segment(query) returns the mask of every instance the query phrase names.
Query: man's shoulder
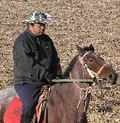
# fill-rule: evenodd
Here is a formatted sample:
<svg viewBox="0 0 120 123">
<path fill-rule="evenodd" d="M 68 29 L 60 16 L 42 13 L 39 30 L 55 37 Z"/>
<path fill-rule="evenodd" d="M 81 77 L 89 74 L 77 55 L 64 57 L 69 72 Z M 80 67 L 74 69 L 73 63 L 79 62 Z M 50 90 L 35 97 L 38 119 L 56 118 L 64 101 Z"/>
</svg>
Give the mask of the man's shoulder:
<svg viewBox="0 0 120 123">
<path fill-rule="evenodd" d="M 27 30 L 26 30 L 20 34 L 15 40 L 15 42 L 19 42 L 26 41 L 29 39 L 28 36 Z"/>
<path fill-rule="evenodd" d="M 51 38 L 46 34 L 41 35 L 42 37 L 47 38 Z"/>
<path fill-rule="evenodd" d="M 15 39 L 14 46 L 18 45 L 19 46 L 23 44 L 24 41 L 24 45 L 26 41 L 27 43 L 27 39 L 28 39 L 26 35 L 24 34 L 27 32 L 24 32 L 22 33 Z"/>
<path fill-rule="evenodd" d="M 52 40 L 47 34 L 44 34 L 41 36 L 45 41 L 52 42 Z"/>
</svg>

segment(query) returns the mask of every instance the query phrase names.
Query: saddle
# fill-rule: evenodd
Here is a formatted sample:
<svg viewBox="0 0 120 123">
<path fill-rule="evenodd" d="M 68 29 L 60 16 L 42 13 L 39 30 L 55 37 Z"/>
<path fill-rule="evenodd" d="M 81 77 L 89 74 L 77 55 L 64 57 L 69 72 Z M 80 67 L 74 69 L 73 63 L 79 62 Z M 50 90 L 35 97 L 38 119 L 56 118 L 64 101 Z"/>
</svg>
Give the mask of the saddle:
<svg viewBox="0 0 120 123">
<path fill-rule="evenodd" d="M 33 116 L 33 123 L 45 123 L 46 118 L 44 117 L 46 117 L 45 114 L 47 113 L 45 109 L 46 109 L 46 105 L 48 97 L 49 97 L 49 92 L 50 94 L 49 90 L 50 86 L 46 85 L 42 86 L 42 87 L 40 91 L 40 96 L 38 101 L 38 105 L 36 107 L 36 112 Z"/>
<path fill-rule="evenodd" d="M 36 112 L 33 116 L 32 123 L 45 123 L 46 118 L 45 117 L 44 113 L 46 108 L 46 103 L 49 96 L 49 91 L 48 91 L 50 87 L 51 86 L 46 85 L 44 86 L 40 89 L 38 104 L 36 107 Z M 20 100 L 19 99 L 18 95 L 16 95 L 16 96 L 12 101 L 9 106 L 4 116 L 4 123 L 20 123 L 20 121 L 22 110 L 22 104 Z"/>
</svg>

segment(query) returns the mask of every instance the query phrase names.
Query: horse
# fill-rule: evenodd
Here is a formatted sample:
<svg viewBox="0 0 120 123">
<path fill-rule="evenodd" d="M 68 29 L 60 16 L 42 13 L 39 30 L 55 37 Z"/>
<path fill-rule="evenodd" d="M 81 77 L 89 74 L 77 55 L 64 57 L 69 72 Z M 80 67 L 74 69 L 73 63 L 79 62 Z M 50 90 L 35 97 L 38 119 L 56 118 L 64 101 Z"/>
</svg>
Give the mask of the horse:
<svg viewBox="0 0 120 123">
<path fill-rule="evenodd" d="M 108 64 L 105 61 L 100 55 L 95 53 L 94 51 L 94 47 L 91 45 L 87 47 L 82 48 L 77 45 L 78 54 L 72 59 L 68 66 L 63 75 L 65 79 L 58 79 L 59 82 L 51 86 L 51 92 L 47 100 L 47 115 L 48 113 L 47 123 L 87 123 L 87 118 L 86 113 L 90 98 L 90 94 L 92 87 L 92 83 L 93 81 L 101 86 L 101 88 L 107 88 L 108 83 L 109 84 L 116 84 L 117 79 L 118 75 L 112 67 Z M 63 81 L 62 83 L 59 81 Z"/>
<path fill-rule="evenodd" d="M 47 107 L 48 117 L 47 122 L 50 123 L 87 123 L 87 118 L 86 113 L 90 98 L 90 94 L 92 87 L 90 80 L 94 80 L 93 81 L 101 86 L 101 88 L 107 88 L 108 83 L 111 84 L 116 84 L 117 79 L 118 75 L 112 67 L 111 65 L 107 64 L 103 58 L 98 54 L 97 55 L 94 51 L 94 47 L 91 45 L 87 47 L 82 48 L 77 45 L 78 54 L 77 54 L 69 64 L 68 67 L 63 74 L 67 81 L 67 79 L 72 81 L 73 82 L 63 82 L 61 83 L 59 82 L 51 87 L 51 93 L 47 101 Z M 83 82 L 77 82 L 77 80 L 81 80 Z"/>
</svg>

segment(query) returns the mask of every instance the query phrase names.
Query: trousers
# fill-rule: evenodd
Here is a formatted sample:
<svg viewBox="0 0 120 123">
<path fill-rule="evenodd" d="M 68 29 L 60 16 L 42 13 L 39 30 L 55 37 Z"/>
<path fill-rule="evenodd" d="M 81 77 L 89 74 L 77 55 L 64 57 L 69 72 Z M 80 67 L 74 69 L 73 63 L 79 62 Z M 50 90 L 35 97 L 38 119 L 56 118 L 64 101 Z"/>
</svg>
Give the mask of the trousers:
<svg viewBox="0 0 120 123">
<path fill-rule="evenodd" d="M 35 114 L 35 108 L 38 102 L 39 95 L 40 89 L 42 86 L 43 85 L 33 84 L 23 83 L 25 84 L 21 83 L 23 84 L 14 85 L 15 90 L 19 97 L 19 98 L 22 103 L 22 108 L 23 106 L 22 113 L 22 114 L 26 114 L 30 116 L 32 119 L 34 112 Z"/>
</svg>

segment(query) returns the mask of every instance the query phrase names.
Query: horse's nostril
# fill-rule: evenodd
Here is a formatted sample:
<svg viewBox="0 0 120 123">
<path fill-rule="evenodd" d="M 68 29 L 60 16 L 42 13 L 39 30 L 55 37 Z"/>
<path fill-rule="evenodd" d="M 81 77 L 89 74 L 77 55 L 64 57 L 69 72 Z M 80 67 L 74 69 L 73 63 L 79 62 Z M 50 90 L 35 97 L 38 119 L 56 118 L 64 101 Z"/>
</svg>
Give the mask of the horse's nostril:
<svg viewBox="0 0 120 123">
<path fill-rule="evenodd" d="M 109 77 L 110 80 L 114 80 L 112 79 L 114 78 L 112 74 L 110 74 Z"/>
</svg>

